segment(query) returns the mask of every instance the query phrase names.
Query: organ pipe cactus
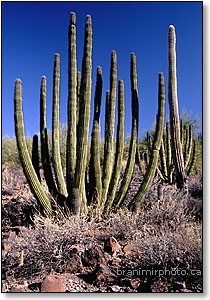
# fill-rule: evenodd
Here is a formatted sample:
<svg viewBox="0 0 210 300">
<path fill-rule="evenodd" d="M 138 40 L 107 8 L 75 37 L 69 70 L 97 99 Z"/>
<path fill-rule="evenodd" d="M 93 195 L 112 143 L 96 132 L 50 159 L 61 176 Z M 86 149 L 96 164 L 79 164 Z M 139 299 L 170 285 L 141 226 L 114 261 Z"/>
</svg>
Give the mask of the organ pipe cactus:
<svg viewBox="0 0 210 300">
<path fill-rule="evenodd" d="M 163 73 L 159 73 L 159 82 L 158 103 L 158 111 L 156 119 L 156 127 L 155 136 L 153 144 L 151 156 L 148 168 L 144 177 L 141 185 L 138 192 L 132 200 L 129 205 L 129 209 L 134 210 L 139 204 L 143 199 L 150 186 L 153 179 L 154 178 L 157 167 L 159 155 L 159 151 L 161 146 L 161 142 L 163 134 L 164 123 L 165 111 L 165 90 L 164 77 Z"/>
<path fill-rule="evenodd" d="M 122 202 L 123 201 L 128 189 L 131 179 L 135 163 L 136 151 L 138 135 L 138 115 L 139 111 L 138 94 L 137 70 L 136 67 L 136 58 L 135 53 L 132 53 L 131 56 L 131 81 L 132 103 L 132 130 L 131 139 L 130 143 L 128 160 L 122 182 L 117 197 L 115 201 L 115 207 L 119 207 Z"/>
<path fill-rule="evenodd" d="M 22 87 L 20 79 L 17 79 L 15 83 L 14 103 L 15 115 L 15 129 L 17 145 L 21 164 L 25 175 L 27 179 L 31 189 L 35 197 L 40 203 L 44 209 L 45 214 L 49 216 L 52 214 L 52 209 L 50 201 L 46 195 L 43 189 L 32 164 L 32 163 L 27 147 L 25 137 L 24 123 L 23 119 L 22 100 Z"/>
<path fill-rule="evenodd" d="M 40 182 L 41 182 L 41 179 L 39 169 L 39 161 L 38 144 L 38 136 L 36 135 L 33 136 L 32 149 L 32 163 L 35 171 Z"/>
<path fill-rule="evenodd" d="M 53 162 L 54 172 L 56 180 L 58 191 L 60 197 L 59 201 L 65 200 L 65 199 L 68 195 L 62 169 L 61 160 L 60 150 L 59 135 L 60 128 L 59 115 L 59 108 L 60 86 L 60 58 L 59 54 L 55 54 L 54 66 L 53 87 L 53 104 L 52 125 L 52 152 Z"/>
<path fill-rule="evenodd" d="M 82 199 L 84 207 L 86 202 L 84 191 L 84 186 L 86 163 L 87 158 L 88 138 L 89 131 L 90 111 L 91 94 L 92 78 L 92 24 L 91 17 L 88 15 L 86 19 L 85 34 L 85 39 L 84 52 L 82 66 L 82 72 L 80 94 L 80 103 L 79 118 L 77 134 L 77 153 L 76 166 L 76 170 L 74 178 L 74 187 L 79 189 L 79 193 L 83 195 Z"/>
<path fill-rule="evenodd" d="M 73 187 L 74 176 L 76 163 L 76 139 L 77 131 L 76 133 L 77 117 L 77 109 L 78 93 L 77 86 L 78 88 L 77 79 L 77 69 L 76 46 L 76 16 L 73 11 L 70 16 L 70 23 L 68 35 L 69 39 L 69 47 L 68 52 L 69 56 L 68 61 L 68 128 L 67 133 L 66 156 L 66 168 L 67 188 L 69 196 L 71 195 L 71 190 Z"/>
<path fill-rule="evenodd" d="M 104 157 L 103 172 L 102 183 L 102 190 L 101 205 L 103 206 L 106 200 L 107 195 L 113 167 L 114 147 L 114 139 L 115 117 L 116 96 L 117 80 L 117 55 L 115 51 L 112 51 L 111 55 L 111 59 L 110 82 L 110 92 L 109 97 L 105 97 L 108 102 L 106 104 L 106 123 L 105 134 Z"/>
<path fill-rule="evenodd" d="M 40 98 L 40 131 L 41 151 L 41 157 L 44 174 L 47 185 L 50 192 L 55 198 L 57 197 L 58 193 L 56 186 L 54 182 L 51 166 L 50 161 L 49 151 L 48 144 L 48 137 L 46 121 L 46 78 L 47 77 L 43 76 L 41 81 Z"/>
<path fill-rule="evenodd" d="M 109 212 L 110 209 L 114 200 L 114 199 L 116 192 L 122 166 L 123 153 L 124 149 L 124 131 L 125 111 L 124 88 L 124 84 L 123 80 L 119 80 L 118 89 L 118 122 L 117 131 L 116 150 L 115 161 L 113 169 L 113 171 L 109 188 L 108 195 L 105 207 L 105 213 Z"/>
<path fill-rule="evenodd" d="M 102 71 L 98 66 L 94 103 L 94 113 L 91 144 L 90 143 L 91 155 L 89 164 L 88 147 L 92 78 L 92 24 L 90 15 L 86 17 L 84 50 L 81 76 L 77 69 L 76 44 L 76 15 L 71 12 L 69 31 L 69 57 L 68 80 L 68 123 L 66 153 L 66 184 L 64 178 L 61 163 L 59 140 L 59 100 L 60 78 L 60 59 L 58 54 L 55 54 L 53 84 L 53 111 L 52 134 L 52 161 L 56 182 L 54 182 L 48 145 L 48 135 L 46 121 L 46 77 L 42 77 L 40 96 L 40 127 L 41 159 L 48 188 L 53 197 L 68 210 L 68 206 L 74 215 L 87 211 L 87 204 L 92 204 L 97 197 L 100 212 L 108 213 L 113 206 L 117 208 L 123 204 L 131 180 L 135 162 L 140 160 L 140 154 L 137 147 L 138 129 L 138 94 L 136 60 L 135 54 L 131 53 L 131 72 L 132 110 L 132 128 L 127 165 L 116 198 L 116 193 L 121 171 L 124 143 L 124 121 L 125 117 L 124 94 L 124 85 L 122 80 L 119 81 L 118 96 L 118 121 L 116 147 L 116 152 L 114 148 L 115 110 L 116 100 L 117 78 L 117 58 L 115 50 L 111 53 L 110 90 L 106 94 L 105 139 L 104 152 L 103 173 L 100 164 L 100 112 L 102 93 Z M 24 129 L 22 106 L 22 89 L 20 80 L 16 80 L 14 101 L 15 107 L 15 128 L 19 153 L 24 172 L 33 193 L 47 216 L 52 216 L 52 206 L 39 181 L 38 166 L 38 139 L 34 136 L 33 165 L 26 145 Z M 173 160 L 178 159 L 176 172 L 182 170 L 182 163 L 179 159 L 180 132 L 177 123 L 178 119 L 177 115 L 178 109 L 176 90 L 175 33 L 170 26 L 169 41 L 169 102 L 171 103 L 170 114 L 175 117 L 171 122 L 171 127 L 168 122 L 166 130 L 166 141 L 167 163 L 162 163 L 165 177 L 170 175 L 172 163 L 170 148 L 172 143 L 173 155 Z M 150 158 L 144 179 L 138 192 L 130 204 L 129 208 L 134 209 L 136 205 L 142 201 L 155 175 L 156 170 L 162 175 L 158 167 L 159 152 L 161 148 L 162 160 L 165 156 L 163 145 L 163 132 L 165 108 L 165 91 L 163 74 L 159 73 L 159 93 L 157 123 L 154 141 L 150 141 Z M 196 148 L 193 141 L 193 151 L 188 152 L 187 174 L 191 173 L 195 162 Z M 179 133 L 178 138 L 179 144 L 175 144 L 174 140 L 177 136 L 177 130 Z"/>
<path fill-rule="evenodd" d="M 95 192 L 98 199 L 102 198 L 101 197 L 102 187 L 101 176 L 100 155 L 100 110 L 101 106 L 102 86 L 102 72 L 101 67 L 97 67 L 97 77 L 95 93 L 94 102 L 94 115 L 92 132 L 91 141 L 91 155 L 90 159 L 89 178 L 89 203 L 91 203 Z"/>
<path fill-rule="evenodd" d="M 176 37 L 174 25 L 170 25 L 169 30 L 168 44 L 169 48 L 168 59 L 169 66 L 168 91 L 168 96 L 170 115 L 170 119 L 171 141 L 173 161 L 175 166 L 176 176 L 177 187 L 184 190 L 188 193 L 188 188 L 186 175 L 184 166 L 184 162 L 181 143 L 180 136 L 180 127 L 179 118 L 178 105 L 177 88 L 176 65 Z"/>
</svg>

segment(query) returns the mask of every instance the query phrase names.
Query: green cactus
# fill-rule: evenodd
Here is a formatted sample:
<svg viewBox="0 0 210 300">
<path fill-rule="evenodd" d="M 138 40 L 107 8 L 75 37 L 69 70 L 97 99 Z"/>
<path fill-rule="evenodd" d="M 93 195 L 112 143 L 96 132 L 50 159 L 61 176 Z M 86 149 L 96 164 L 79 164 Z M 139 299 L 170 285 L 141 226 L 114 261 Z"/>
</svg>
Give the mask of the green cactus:
<svg viewBox="0 0 210 300">
<path fill-rule="evenodd" d="M 169 68 L 168 91 L 168 95 L 170 115 L 170 121 L 171 139 L 172 153 L 176 174 L 176 179 L 177 187 L 184 190 L 187 194 L 188 190 L 188 185 L 184 165 L 184 161 L 180 137 L 180 127 L 178 107 L 177 87 L 176 66 L 176 39 L 175 30 L 174 26 L 170 25 L 169 30 L 169 36 L 168 40 L 169 50 L 168 60 L 169 64 Z"/>
<path fill-rule="evenodd" d="M 79 101 L 80 97 L 79 99 L 80 94 L 81 78 L 81 74 L 78 70 L 77 75 L 77 106 L 76 104 L 77 112 L 77 120 L 76 124 L 78 125 L 79 119 L 79 110 L 80 104 L 79 106 Z"/>
<path fill-rule="evenodd" d="M 77 69 L 76 46 L 76 16 L 74 12 L 71 12 L 70 18 L 70 22 L 68 35 L 69 39 L 69 44 L 68 55 L 69 53 L 68 62 L 68 129 L 67 133 L 66 154 L 66 172 L 67 188 L 69 196 L 70 197 L 73 186 L 74 177 L 76 162 L 76 137 L 77 131 L 76 133 L 77 117 L 77 103 L 78 99 L 77 94 Z M 68 203 L 70 200 L 68 198 Z"/>
<path fill-rule="evenodd" d="M 162 169 L 163 177 L 167 178 L 168 177 L 168 173 L 166 160 L 166 156 L 164 142 L 163 138 L 162 136 L 160 151 L 160 157 Z"/>
<path fill-rule="evenodd" d="M 105 206 L 105 213 L 108 213 L 113 203 L 116 192 L 122 166 L 122 162 L 124 149 L 124 131 L 125 111 L 124 88 L 124 84 L 123 80 L 119 80 L 118 89 L 118 118 L 117 135 L 116 148 L 115 161 L 113 169 L 113 171 L 110 183 L 109 188 L 107 200 Z"/>
<path fill-rule="evenodd" d="M 49 190 L 50 192 L 53 196 L 55 198 L 57 197 L 58 193 L 56 186 L 54 182 L 51 166 L 50 161 L 49 151 L 48 144 L 48 137 L 46 121 L 46 78 L 47 77 L 43 76 L 41 81 L 40 98 L 40 132 L 41 152 L 41 156 L 42 164 L 44 172 L 44 176 Z"/>
<path fill-rule="evenodd" d="M 38 147 L 38 136 L 36 135 L 33 136 L 32 149 L 32 164 L 39 180 L 41 183 L 41 180 L 39 168 L 39 155 L 38 150 L 39 152 Z"/>
<path fill-rule="evenodd" d="M 106 102 L 106 116 L 105 135 L 104 158 L 103 168 L 102 183 L 102 187 L 101 206 L 103 206 L 106 200 L 110 181 L 111 179 L 112 170 L 113 166 L 114 150 L 114 139 L 115 117 L 116 96 L 117 80 L 117 55 L 115 51 L 112 51 L 111 55 L 111 59 L 110 82 L 110 93 L 109 98 L 107 98 L 108 102 Z"/>
<path fill-rule="evenodd" d="M 129 205 L 129 209 L 134 210 L 139 204 L 143 199 L 150 186 L 153 179 L 154 178 L 157 167 L 159 155 L 159 151 L 161 146 L 161 142 L 163 134 L 164 125 L 165 109 L 165 90 L 164 77 L 163 73 L 159 73 L 159 82 L 158 103 L 158 111 L 156 121 L 156 128 L 154 141 L 152 149 L 152 152 L 150 160 L 148 169 L 147 170 L 139 190 Z"/>
<path fill-rule="evenodd" d="M 169 184 L 172 184 L 172 180 L 173 166 L 172 162 L 171 147 L 171 142 L 170 127 L 170 123 L 169 119 L 166 123 L 166 152 L 167 162 L 166 160 L 167 168 L 168 180 Z"/>
<path fill-rule="evenodd" d="M 52 148 L 53 166 L 59 195 L 59 199 L 62 203 L 68 195 L 67 191 L 64 177 L 61 163 L 60 148 L 59 137 L 60 133 L 59 110 L 60 86 L 60 56 L 56 52 L 55 57 L 54 64 L 53 85 L 53 103 L 52 124 Z"/>
<path fill-rule="evenodd" d="M 190 160 L 192 149 L 193 141 L 192 126 L 190 125 L 188 125 L 188 140 L 187 147 L 185 155 L 185 170 L 189 169 L 188 168 L 188 167 Z"/>
<path fill-rule="evenodd" d="M 85 174 L 87 157 L 88 139 L 89 130 L 90 112 L 91 93 L 92 79 L 92 26 L 91 17 L 88 15 L 86 19 L 85 34 L 85 39 L 84 52 L 82 66 L 81 90 L 80 95 L 80 102 L 79 121 L 77 131 L 77 149 L 76 166 L 76 170 L 74 178 L 74 187 L 79 189 L 80 193 L 82 197 L 83 206 L 85 206 L 87 201 L 85 195 L 84 191 L 85 187 L 84 180 L 85 182 Z"/>
<path fill-rule="evenodd" d="M 19 153 L 20 161 L 22 165 L 23 170 L 31 189 L 36 199 L 37 199 L 44 209 L 45 215 L 46 213 L 49 217 L 52 213 L 52 209 L 50 201 L 46 195 L 41 185 L 34 169 L 32 163 L 27 147 L 25 137 L 24 122 L 23 118 L 22 101 L 22 87 L 20 79 L 17 79 L 15 83 L 14 102 L 15 116 L 15 130 L 16 136 L 17 146 Z"/>
<path fill-rule="evenodd" d="M 137 146 L 138 134 L 138 115 L 139 111 L 138 94 L 137 72 L 136 65 L 136 58 L 135 53 L 131 53 L 131 81 L 132 103 L 132 129 L 130 145 L 129 150 L 129 154 L 127 163 L 123 179 L 121 184 L 120 189 L 114 203 L 116 207 L 119 207 L 123 201 L 128 189 L 132 176 L 133 171 L 135 164 L 136 150 Z"/>
<path fill-rule="evenodd" d="M 102 72 L 101 67 L 97 67 L 97 77 L 95 93 L 94 102 L 94 115 L 92 132 L 91 143 L 91 155 L 90 159 L 89 176 L 89 203 L 91 203 L 93 199 L 94 194 L 97 193 L 97 196 L 100 200 L 101 196 L 102 188 L 101 176 L 100 155 L 100 110 L 101 106 L 102 86 Z"/>
<path fill-rule="evenodd" d="M 195 138 L 193 141 L 192 153 L 190 163 L 186 171 L 187 171 L 187 175 L 190 176 L 193 172 L 195 168 L 197 159 L 197 144 Z"/>
</svg>

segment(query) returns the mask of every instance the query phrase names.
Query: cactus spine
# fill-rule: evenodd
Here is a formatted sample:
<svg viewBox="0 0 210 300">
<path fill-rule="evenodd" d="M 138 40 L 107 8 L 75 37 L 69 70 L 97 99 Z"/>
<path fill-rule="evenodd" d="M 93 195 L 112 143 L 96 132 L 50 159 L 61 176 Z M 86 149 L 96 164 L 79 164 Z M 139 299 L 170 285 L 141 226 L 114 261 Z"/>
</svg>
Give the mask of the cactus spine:
<svg viewBox="0 0 210 300">
<path fill-rule="evenodd" d="M 169 64 L 168 95 L 170 114 L 170 119 L 171 141 L 173 161 L 175 166 L 176 176 L 177 188 L 183 189 L 187 192 L 188 191 L 187 180 L 185 171 L 184 166 L 184 162 L 181 143 L 180 138 L 180 128 L 178 108 L 177 86 L 176 69 L 176 39 L 175 30 L 174 26 L 170 25 L 169 30 L 169 51 L 168 60 Z"/>
<path fill-rule="evenodd" d="M 105 212 L 107 213 L 110 209 L 114 200 L 114 199 L 116 192 L 122 166 L 123 153 L 124 149 L 124 131 L 125 111 L 124 88 L 124 84 L 123 80 L 119 80 L 118 89 L 118 117 L 117 136 L 116 147 L 115 162 L 114 164 L 112 176 L 109 188 L 108 195 L 105 207 Z"/>
<path fill-rule="evenodd" d="M 156 170 L 158 162 L 160 146 L 161 146 L 161 141 L 163 134 L 164 123 L 165 109 L 165 90 L 164 77 L 163 73 L 159 73 L 159 83 L 158 104 L 158 113 L 156 119 L 156 128 L 154 142 L 153 144 L 151 156 L 148 169 L 147 170 L 142 183 L 139 190 L 129 205 L 129 209 L 134 210 L 137 204 L 138 206 L 141 201 L 142 201 L 155 175 Z"/>
<path fill-rule="evenodd" d="M 69 52 L 68 71 L 68 129 L 67 134 L 66 157 L 66 170 L 67 188 L 69 196 L 71 195 L 71 190 L 73 186 L 74 175 L 76 162 L 76 137 L 77 107 L 77 69 L 76 46 L 76 17 L 75 13 L 71 12 L 69 30 L 68 34 L 69 38 L 69 47 L 68 54 Z"/>
<path fill-rule="evenodd" d="M 94 115 L 92 132 L 91 143 L 91 155 L 90 159 L 89 178 L 89 204 L 92 200 L 95 192 L 100 200 L 102 189 L 101 174 L 100 157 L 100 110 L 101 106 L 102 84 L 102 72 L 101 67 L 97 67 L 97 77 L 95 93 L 94 102 Z"/>
<path fill-rule="evenodd" d="M 60 152 L 59 133 L 60 128 L 59 115 L 59 109 L 60 87 L 60 58 L 59 54 L 55 54 L 54 66 L 53 87 L 53 104 L 52 125 L 52 146 L 53 166 L 56 180 L 59 196 L 61 196 L 64 200 L 68 195 L 64 178 L 62 169 Z"/>
<path fill-rule="evenodd" d="M 44 209 L 46 214 L 50 216 L 52 213 L 52 209 L 51 204 L 43 189 L 41 185 L 34 169 L 32 163 L 27 147 L 25 137 L 24 123 L 23 119 L 22 102 L 22 89 L 21 82 L 18 78 L 15 83 L 14 103 L 15 111 L 15 128 L 17 145 L 19 153 L 20 160 L 23 168 L 24 173 L 29 183 L 31 190 L 38 201 L 40 202 Z"/>
<path fill-rule="evenodd" d="M 122 183 L 121 184 L 120 189 L 115 202 L 116 207 L 120 207 L 119 206 L 122 202 L 127 192 L 131 179 L 135 163 L 136 151 L 138 135 L 138 115 L 139 111 L 138 94 L 137 70 L 136 67 L 136 58 L 135 53 L 131 53 L 131 81 L 132 103 L 132 131 L 130 145 L 129 150 L 129 154 L 125 172 Z"/>
<path fill-rule="evenodd" d="M 40 172 L 39 171 L 39 161 L 38 144 L 38 136 L 36 135 L 33 136 L 32 151 L 32 164 L 39 180 L 41 182 Z"/>
<path fill-rule="evenodd" d="M 52 195 L 56 198 L 58 194 L 58 192 L 56 186 L 54 182 L 51 166 L 50 161 L 48 143 L 48 137 L 46 121 L 46 78 L 47 77 L 43 76 L 41 81 L 40 98 L 40 131 L 41 151 L 41 156 L 45 179 L 49 190 Z"/>
<path fill-rule="evenodd" d="M 113 165 L 114 149 L 114 139 L 115 117 L 115 111 L 116 99 L 117 77 L 117 56 L 115 51 L 112 51 L 111 55 L 111 59 L 110 82 L 110 93 L 109 98 L 107 97 L 108 102 L 106 104 L 106 124 L 105 135 L 104 158 L 103 170 L 102 183 L 102 193 L 101 202 L 102 206 L 103 206 L 106 200 L 110 181 L 112 172 Z"/>
<path fill-rule="evenodd" d="M 77 141 L 77 153 L 76 166 L 76 170 L 74 178 L 74 187 L 79 189 L 80 195 L 83 194 L 82 200 L 84 206 L 86 201 L 84 194 L 84 184 L 86 164 L 87 157 L 88 137 L 89 132 L 90 110 L 91 95 L 92 73 L 92 26 L 91 17 L 88 15 L 86 19 L 85 34 L 85 39 L 84 52 L 82 66 L 81 90 L 80 95 L 80 104 L 79 119 L 77 135 L 78 140 Z"/>
</svg>

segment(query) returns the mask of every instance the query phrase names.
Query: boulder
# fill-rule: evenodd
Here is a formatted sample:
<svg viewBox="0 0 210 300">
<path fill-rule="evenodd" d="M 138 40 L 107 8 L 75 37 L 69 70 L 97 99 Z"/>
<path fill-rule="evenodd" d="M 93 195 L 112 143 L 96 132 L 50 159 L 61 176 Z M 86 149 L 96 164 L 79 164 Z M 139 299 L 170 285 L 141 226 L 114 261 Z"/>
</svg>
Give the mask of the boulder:
<svg viewBox="0 0 210 300">
<path fill-rule="evenodd" d="M 44 280 L 41 285 L 41 292 L 57 292 L 61 293 L 66 292 L 66 287 L 65 285 L 57 275 L 48 275 Z"/>
</svg>

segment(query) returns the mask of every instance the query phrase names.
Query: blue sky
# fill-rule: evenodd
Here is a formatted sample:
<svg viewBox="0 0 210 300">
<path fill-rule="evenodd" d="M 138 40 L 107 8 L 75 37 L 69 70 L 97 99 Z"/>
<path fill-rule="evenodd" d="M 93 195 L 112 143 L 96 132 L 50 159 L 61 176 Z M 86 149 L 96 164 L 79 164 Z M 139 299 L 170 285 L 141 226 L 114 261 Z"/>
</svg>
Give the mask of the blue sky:
<svg viewBox="0 0 210 300">
<path fill-rule="evenodd" d="M 78 70 L 81 70 L 82 56 L 83 52 L 85 19 L 87 14 L 92 15 L 93 31 L 93 70 L 92 109 L 95 87 L 96 69 L 99 64 L 102 68 L 103 76 L 103 91 L 101 117 L 102 137 L 104 130 L 105 98 L 106 91 L 109 87 L 110 59 L 112 50 L 117 50 L 118 66 L 118 79 L 123 79 L 125 84 L 126 117 L 125 124 L 125 136 L 131 132 L 131 103 L 130 70 L 130 52 L 136 52 L 137 61 L 139 96 L 139 136 L 143 135 L 145 129 L 150 129 L 155 121 L 157 111 L 158 95 L 158 72 L 164 72 L 166 87 L 166 101 L 168 90 L 167 84 L 168 80 L 168 28 L 171 23 L 175 26 L 177 37 L 177 66 L 179 107 L 180 113 L 184 107 L 188 112 L 192 111 L 193 117 L 197 114 L 201 121 L 202 115 L 202 2 L 196 2 L 47 2 L 2 2 L 2 136 L 14 137 L 14 112 L 13 103 L 15 78 L 21 78 L 23 87 L 23 105 L 26 135 L 32 136 L 39 131 L 39 100 L 41 76 L 47 75 L 47 127 L 51 131 L 53 66 L 54 56 L 56 52 L 60 53 L 61 61 L 60 123 L 67 121 L 68 42 L 68 31 L 70 11 L 76 12 L 77 20 L 77 52 Z M 166 111 L 168 115 L 168 100 Z"/>
</svg>

